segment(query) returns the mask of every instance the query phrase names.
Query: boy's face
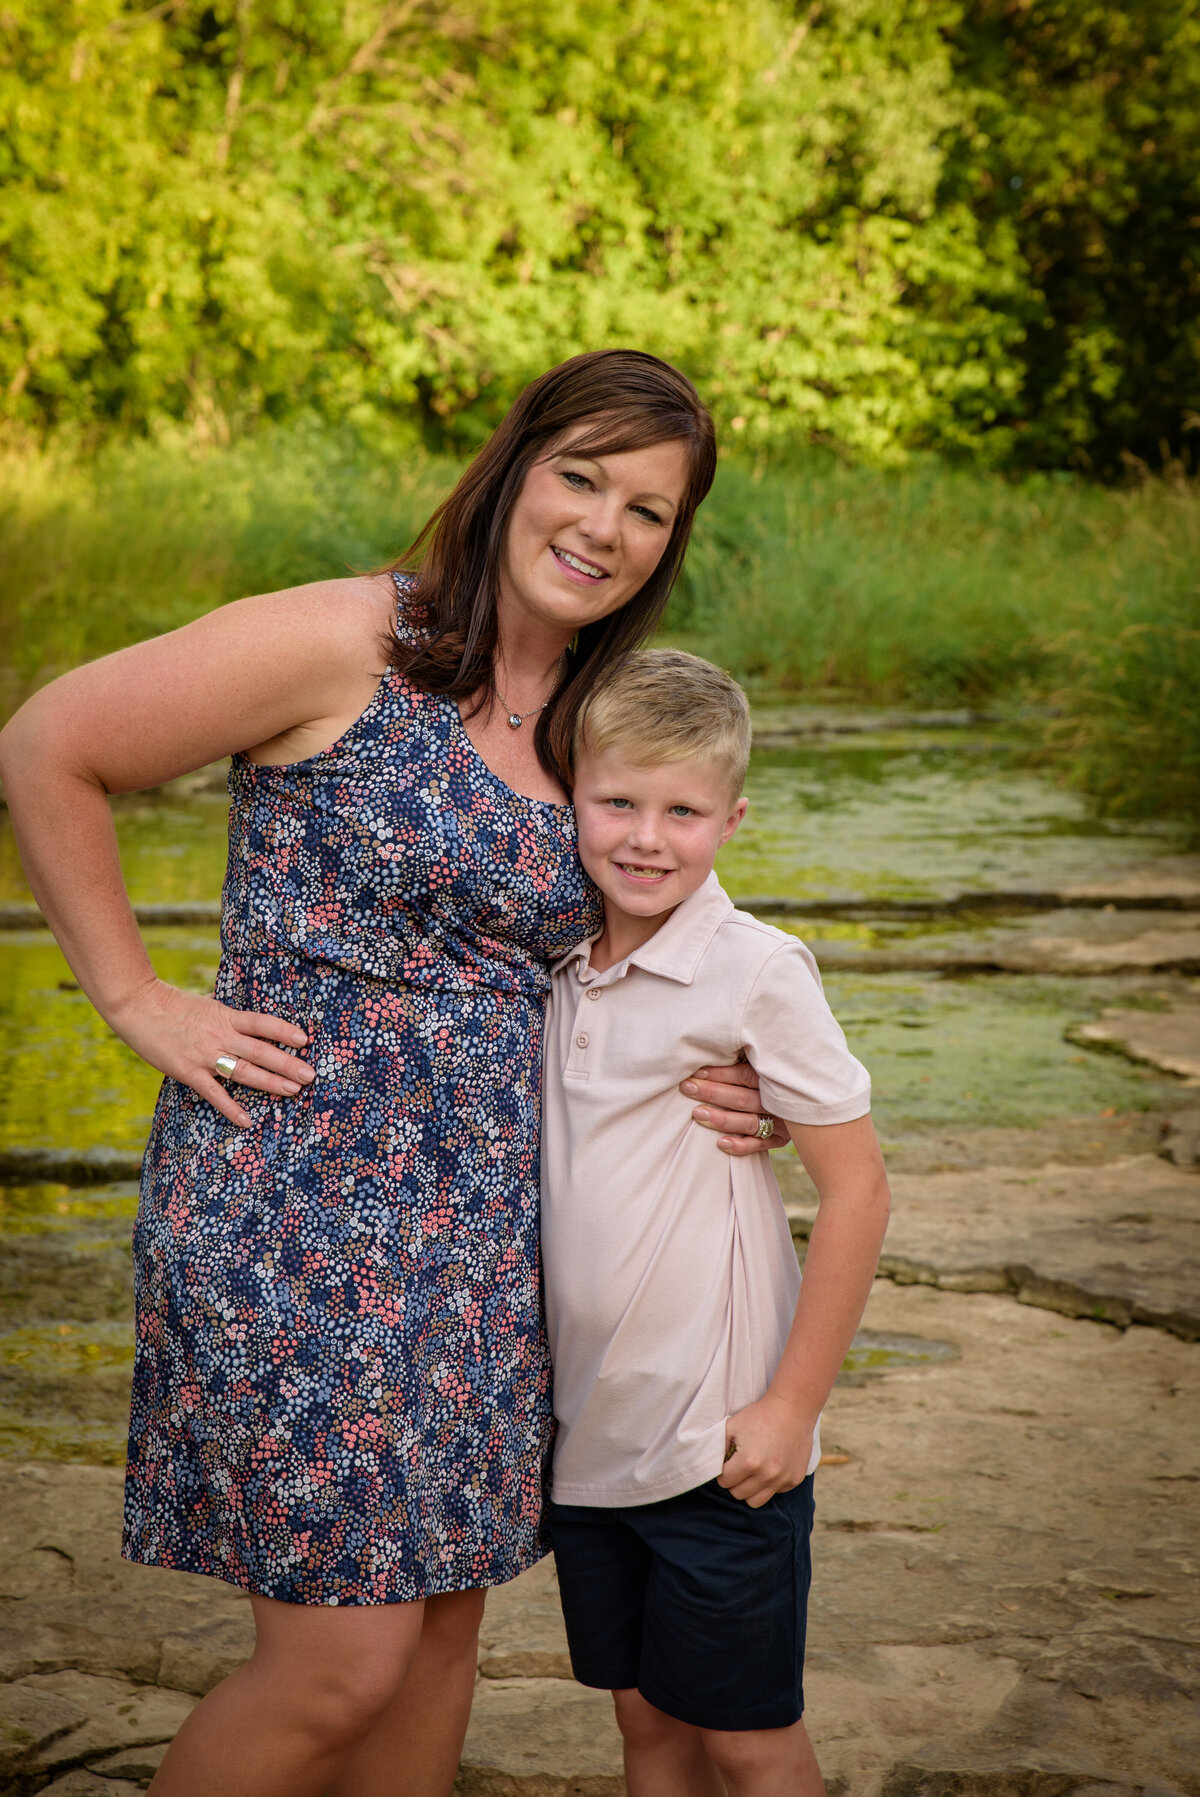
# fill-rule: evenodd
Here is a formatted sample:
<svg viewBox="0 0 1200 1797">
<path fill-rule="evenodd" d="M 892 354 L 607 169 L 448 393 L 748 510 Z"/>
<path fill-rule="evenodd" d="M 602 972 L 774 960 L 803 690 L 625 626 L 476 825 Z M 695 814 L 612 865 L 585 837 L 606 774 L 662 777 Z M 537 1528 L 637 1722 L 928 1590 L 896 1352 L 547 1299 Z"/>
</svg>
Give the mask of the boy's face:
<svg viewBox="0 0 1200 1797">
<path fill-rule="evenodd" d="M 747 799 L 730 797 L 728 774 L 714 762 L 690 760 L 648 766 L 633 764 L 616 749 L 599 754 L 584 752 L 578 760 L 573 795 L 578 827 L 578 846 L 583 865 L 610 905 L 625 913 L 645 919 L 669 912 L 698 889 L 711 871 L 717 849 L 733 835 L 746 811 Z"/>
</svg>

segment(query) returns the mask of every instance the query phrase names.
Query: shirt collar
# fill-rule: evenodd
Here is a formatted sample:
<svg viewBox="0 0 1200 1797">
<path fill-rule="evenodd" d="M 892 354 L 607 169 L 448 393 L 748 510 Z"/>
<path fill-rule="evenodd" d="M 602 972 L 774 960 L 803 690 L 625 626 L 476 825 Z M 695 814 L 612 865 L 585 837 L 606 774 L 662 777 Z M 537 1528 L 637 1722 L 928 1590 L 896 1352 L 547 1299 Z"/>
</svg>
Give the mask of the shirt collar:
<svg viewBox="0 0 1200 1797">
<path fill-rule="evenodd" d="M 721 886 L 716 874 L 712 872 L 701 887 L 678 906 L 660 929 L 645 944 L 600 977 L 607 981 L 622 977 L 629 967 L 637 966 L 647 972 L 691 984 L 700 961 L 717 929 L 734 910 L 734 905 Z M 576 944 L 567 954 L 552 964 L 552 971 L 558 972 L 577 959 L 586 965 L 594 935 Z"/>
</svg>

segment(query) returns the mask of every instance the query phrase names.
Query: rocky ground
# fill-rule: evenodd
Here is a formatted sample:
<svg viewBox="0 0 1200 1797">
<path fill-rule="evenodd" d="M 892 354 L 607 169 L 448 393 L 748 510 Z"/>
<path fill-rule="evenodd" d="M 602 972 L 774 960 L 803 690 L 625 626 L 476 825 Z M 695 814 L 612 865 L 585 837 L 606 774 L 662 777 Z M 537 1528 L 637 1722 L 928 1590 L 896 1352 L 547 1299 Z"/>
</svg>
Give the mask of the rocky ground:
<svg viewBox="0 0 1200 1797">
<path fill-rule="evenodd" d="M 810 1722 L 832 1797 L 1061 1797 L 1194 1797 L 1200 1790 L 1200 1630 L 1194 1580 L 1200 1512 L 1199 1363 L 1196 1347 L 1158 1329 L 1073 1320 L 1005 1297 L 878 1281 L 866 1322 L 877 1332 L 952 1344 L 956 1356 L 912 1369 L 865 1376 L 837 1392 L 827 1414 L 806 1689 Z M 15 1462 L 0 1469 L 4 1577 L 0 1632 L 2 1790 L 117 1797 L 144 1787 L 189 1705 L 246 1654 L 251 1636 L 246 1599 L 211 1582 L 125 1565 L 117 1557 L 121 1474 L 116 1469 Z M 606 1699 L 571 1682 L 549 1562 L 491 1597 L 483 1634 L 477 1702 L 458 1787 L 462 1797 L 613 1797 L 622 1791 L 619 1745 Z"/>
<path fill-rule="evenodd" d="M 833 1797 L 1200 1797 L 1200 1434 L 1200 990 L 1177 959 L 1157 1009 L 1116 1007 L 1075 1034 L 1086 1053 L 1109 1052 L 1174 1076 L 1178 1104 L 1170 1116 L 1127 1114 L 908 1136 L 892 1154 L 896 1214 L 866 1321 L 868 1336 L 825 1416 L 806 1689 L 809 1723 Z M 0 1463 L 0 1796 L 121 1797 L 144 1788 L 187 1709 L 248 1651 L 246 1599 L 211 1582 L 124 1565 L 117 1554 L 121 1475 L 116 1467 L 24 1458 Z M 550 1562 L 489 1597 L 474 1715 L 457 1787 L 460 1797 L 617 1797 L 624 1789 L 608 1699 L 571 1681 Z M 0 1176 L 96 1183 L 93 1219 L 9 1238 L 0 1290 L 8 1342 L 40 1327 L 48 1288 L 70 1352 L 98 1354 L 129 1306 L 123 1161 L 77 1155 L 79 1166 L 17 1158 Z M 72 1371 L 30 1373 L 17 1352 L 0 1369 L 0 1402 L 66 1412 L 80 1383 Z M 86 1404 L 102 1459 L 119 1436 L 128 1372 L 116 1354 L 89 1376 Z M 812 1220 L 812 1195 L 793 1161 L 780 1164 L 799 1253 Z M 1199 911 L 1194 898 L 1153 914 L 1172 928 Z"/>
</svg>

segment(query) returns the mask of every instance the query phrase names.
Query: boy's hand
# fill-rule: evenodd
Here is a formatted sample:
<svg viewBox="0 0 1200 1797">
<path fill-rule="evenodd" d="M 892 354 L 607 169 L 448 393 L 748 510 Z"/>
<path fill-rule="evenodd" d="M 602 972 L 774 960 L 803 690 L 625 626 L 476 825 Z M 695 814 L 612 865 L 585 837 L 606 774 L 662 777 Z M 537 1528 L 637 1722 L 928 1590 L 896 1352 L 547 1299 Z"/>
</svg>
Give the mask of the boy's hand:
<svg viewBox="0 0 1200 1797">
<path fill-rule="evenodd" d="M 693 1107 L 692 1118 L 703 1127 L 721 1133 L 717 1146 L 735 1158 L 789 1145 L 790 1137 L 785 1127 L 776 1122 L 773 1134 L 764 1139 L 757 1134 L 762 1111 L 757 1072 L 745 1062 L 724 1067 L 701 1068 L 680 1086 L 684 1096 L 702 1101 Z"/>
<path fill-rule="evenodd" d="M 762 1507 L 776 1492 L 795 1489 L 807 1475 L 816 1419 L 801 1420 L 794 1406 L 768 1392 L 763 1398 L 730 1417 L 726 1424 L 726 1462 L 717 1482 L 734 1496 L 754 1508 Z"/>
</svg>

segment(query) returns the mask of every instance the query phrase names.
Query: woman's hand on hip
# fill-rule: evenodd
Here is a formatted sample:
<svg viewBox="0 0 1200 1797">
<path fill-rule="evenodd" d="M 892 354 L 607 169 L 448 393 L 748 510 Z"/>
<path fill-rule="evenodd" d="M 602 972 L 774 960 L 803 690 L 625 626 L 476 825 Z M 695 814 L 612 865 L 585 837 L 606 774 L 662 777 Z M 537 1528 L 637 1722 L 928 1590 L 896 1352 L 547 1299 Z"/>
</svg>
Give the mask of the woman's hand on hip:
<svg viewBox="0 0 1200 1797">
<path fill-rule="evenodd" d="M 701 1068 L 680 1086 L 684 1095 L 697 1101 L 692 1112 L 693 1118 L 700 1126 L 720 1133 L 717 1146 L 735 1158 L 789 1145 L 790 1138 L 785 1128 L 773 1118 L 774 1130 L 764 1138 L 759 1132 L 762 1118 L 770 1115 L 762 1110 L 758 1078 L 753 1068 L 744 1062 L 724 1067 Z"/>
<path fill-rule="evenodd" d="M 110 1026 L 143 1060 L 195 1091 L 238 1127 L 247 1127 L 253 1122 L 223 1081 L 279 1096 L 294 1096 L 316 1076 L 312 1068 L 277 1043 L 301 1049 L 307 1042 L 306 1032 L 278 1017 L 233 1009 L 211 997 L 186 992 L 155 979 L 108 1015 Z M 233 1057 L 235 1065 L 227 1074 L 218 1074 L 217 1059 L 223 1056 Z"/>
</svg>

